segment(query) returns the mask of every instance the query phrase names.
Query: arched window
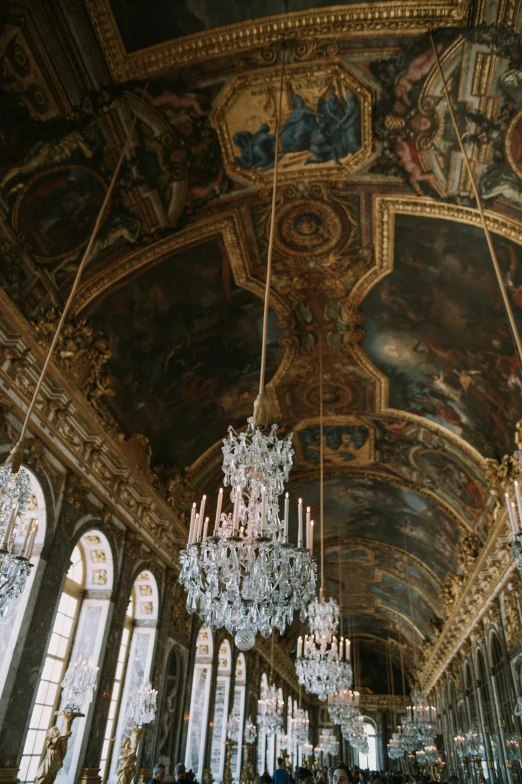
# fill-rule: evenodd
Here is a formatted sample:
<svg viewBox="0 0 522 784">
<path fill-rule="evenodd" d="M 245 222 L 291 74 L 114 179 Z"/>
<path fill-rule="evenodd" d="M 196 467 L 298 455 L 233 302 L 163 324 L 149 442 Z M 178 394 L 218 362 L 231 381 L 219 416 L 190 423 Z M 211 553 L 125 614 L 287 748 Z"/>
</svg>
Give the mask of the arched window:
<svg viewBox="0 0 522 784">
<path fill-rule="evenodd" d="M 368 754 L 359 754 L 359 767 L 362 769 L 369 769 L 370 771 L 374 771 L 378 769 L 377 758 L 377 749 L 376 728 L 373 722 L 368 719 L 366 719 L 363 726 L 368 738 Z"/>
<path fill-rule="evenodd" d="M 82 536 L 73 551 L 64 589 L 60 599 L 55 619 L 25 743 L 19 775 L 21 782 L 33 782 L 44 748 L 46 732 L 55 722 L 55 712 L 64 708 L 60 703 L 62 681 L 68 664 L 81 656 L 86 659 L 92 658 L 93 664 L 98 664 L 106 633 L 106 621 L 109 608 L 109 592 L 112 588 L 113 576 L 112 554 L 106 538 L 100 531 L 92 530 Z M 75 721 L 63 766 L 56 780 L 64 784 L 74 778 L 87 718 L 80 718 Z"/>
<path fill-rule="evenodd" d="M 239 653 L 236 661 L 234 687 L 232 710 L 239 715 L 239 734 L 238 743 L 233 745 L 231 761 L 232 774 L 235 781 L 239 781 L 241 769 L 241 752 L 243 740 L 243 735 L 246 688 L 246 663 L 244 653 Z"/>
<path fill-rule="evenodd" d="M 223 640 L 220 646 L 218 654 L 218 665 L 215 692 L 215 697 L 211 751 L 211 770 L 214 780 L 221 781 L 223 777 L 225 756 L 225 749 L 231 674 L 232 657 L 230 644 L 227 640 Z"/>
<path fill-rule="evenodd" d="M 25 612 L 39 569 L 40 556 L 46 533 L 46 509 L 44 496 L 40 484 L 32 472 L 24 466 L 24 470 L 28 473 L 31 492 L 25 514 L 18 529 L 18 536 L 15 542 L 15 552 L 19 553 L 22 548 L 27 528 L 35 519 L 38 524 L 38 529 L 31 559 L 33 566 L 27 580 L 25 591 L 16 599 L 10 601 L 7 613 L 4 617 L 0 617 L 0 700 L 7 685 L 8 675 L 12 663 L 16 665 L 12 669 L 14 673 L 17 662 L 14 661 L 18 638 Z"/>
<path fill-rule="evenodd" d="M 264 772 L 267 764 L 267 738 L 265 733 L 259 726 L 259 721 L 257 721 L 258 729 L 258 771 L 261 776 Z M 266 675 L 264 672 L 261 677 L 260 686 L 260 698 L 265 697 L 268 689 L 268 680 Z"/>
<path fill-rule="evenodd" d="M 196 653 L 192 689 L 188 731 L 186 749 L 185 765 L 187 769 L 192 769 L 200 782 L 202 778 L 205 746 L 207 736 L 210 686 L 212 668 L 213 646 L 212 633 L 203 626 L 199 632 L 196 647 Z"/>
<path fill-rule="evenodd" d="M 121 744 L 125 737 L 131 737 L 129 715 L 132 701 L 140 687 L 150 678 L 155 642 L 159 605 L 157 585 L 154 576 L 146 570 L 139 574 L 133 586 L 119 650 L 118 664 L 112 694 L 102 756 L 100 764 L 104 781 L 115 781 L 117 772 Z"/>
</svg>

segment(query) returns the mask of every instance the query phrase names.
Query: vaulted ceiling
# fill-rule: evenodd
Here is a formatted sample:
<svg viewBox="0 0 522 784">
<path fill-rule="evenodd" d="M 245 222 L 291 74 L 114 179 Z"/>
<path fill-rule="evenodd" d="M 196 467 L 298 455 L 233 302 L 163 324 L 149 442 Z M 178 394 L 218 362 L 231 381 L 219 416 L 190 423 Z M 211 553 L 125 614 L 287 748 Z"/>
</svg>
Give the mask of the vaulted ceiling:
<svg viewBox="0 0 522 784">
<path fill-rule="evenodd" d="M 322 0 L 184 0 L 170 6 L 158 0 L 56 0 L 51 6 L 22 1 L 2 6 L 0 34 L 1 71 L 0 208 L 6 223 L 0 245 L 0 282 L 29 322 L 51 323 L 66 296 L 134 114 L 139 116 L 128 153 L 73 307 L 75 323 L 86 320 L 94 333 L 86 360 L 100 365 L 99 385 L 89 397 L 107 426 L 107 438 L 132 438 L 145 452 L 143 469 L 158 481 L 170 471 L 188 477 L 195 489 L 211 493 L 220 483 L 220 445 L 229 425 L 240 428 L 250 414 L 258 383 L 262 305 L 269 229 L 276 100 L 283 75 L 280 181 L 277 198 L 268 360 L 269 391 L 273 418 L 294 434 L 296 455 L 289 490 L 319 512 L 319 348 L 324 362 L 325 537 L 328 591 L 342 599 L 344 628 L 357 636 L 371 671 L 377 673 L 389 640 L 397 663 L 401 647 L 408 667 L 446 619 L 452 600 L 451 587 L 487 536 L 492 504 L 486 464 L 511 451 L 520 408 L 522 382 L 508 326 L 427 30 L 437 27 L 434 38 L 481 195 L 485 200 L 501 268 L 517 321 L 522 319 L 522 78 L 521 3 L 381 2 L 328 4 Z M 368 688 L 384 689 L 376 674 Z"/>
</svg>

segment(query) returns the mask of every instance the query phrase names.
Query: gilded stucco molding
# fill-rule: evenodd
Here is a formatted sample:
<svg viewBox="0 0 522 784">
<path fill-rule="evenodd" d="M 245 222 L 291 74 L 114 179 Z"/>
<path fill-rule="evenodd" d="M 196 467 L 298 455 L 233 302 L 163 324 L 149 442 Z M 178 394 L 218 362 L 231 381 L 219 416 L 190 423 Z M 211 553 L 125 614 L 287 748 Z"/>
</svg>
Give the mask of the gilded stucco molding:
<svg viewBox="0 0 522 784">
<path fill-rule="evenodd" d="M 420 674 L 420 682 L 427 692 L 433 688 L 443 673 L 449 666 L 452 659 L 466 643 L 472 633 L 483 633 L 480 625 L 484 619 L 516 569 L 509 545 L 511 538 L 510 528 L 507 518 L 507 512 L 500 513 L 495 524 L 491 529 L 488 540 L 477 558 L 476 565 L 462 591 L 453 606 L 442 632 L 431 649 Z"/>
<path fill-rule="evenodd" d="M 110 0 L 87 0 L 87 6 L 97 35 L 113 76 L 118 81 L 141 79 L 188 64 L 219 57 L 237 55 L 255 47 L 264 47 L 281 40 L 302 40 L 322 38 L 349 38 L 374 35 L 415 35 L 432 28 L 467 25 L 472 5 L 471 0 L 448 0 L 425 2 L 390 0 L 372 3 L 365 3 L 295 12 L 243 22 L 175 39 L 132 53 L 126 52 L 110 6 Z"/>
<path fill-rule="evenodd" d="M 92 407 L 85 398 L 52 362 L 30 426 L 31 433 L 37 436 L 52 453 L 59 453 L 63 465 L 82 477 L 91 492 L 104 506 L 113 511 L 128 528 L 141 536 L 145 545 L 169 566 L 179 570 L 178 553 L 186 538 L 186 532 L 178 516 L 158 494 L 139 465 L 134 463 L 125 442 L 118 443 L 109 436 Z M 12 414 L 21 419 L 26 409 L 36 383 L 44 356 L 42 348 L 37 342 L 30 326 L 13 305 L 4 291 L 0 289 L 0 307 L 3 317 L 0 323 L 0 343 L 4 351 L 0 366 L 0 391 L 9 402 Z"/>
</svg>

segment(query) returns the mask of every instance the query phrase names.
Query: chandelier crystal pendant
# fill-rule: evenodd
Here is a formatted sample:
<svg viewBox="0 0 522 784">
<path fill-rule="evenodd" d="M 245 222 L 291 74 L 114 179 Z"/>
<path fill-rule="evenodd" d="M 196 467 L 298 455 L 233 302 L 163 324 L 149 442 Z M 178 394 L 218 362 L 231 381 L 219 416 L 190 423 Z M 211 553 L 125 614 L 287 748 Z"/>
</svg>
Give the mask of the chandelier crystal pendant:
<svg viewBox="0 0 522 784">
<path fill-rule="evenodd" d="M 156 711 L 157 690 L 153 689 L 150 682 L 147 682 L 139 689 L 131 703 L 129 713 L 129 717 L 134 728 L 142 729 L 147 724 L 153 721 Z"/>
<path fill-rule="evenodd" d="M 9 463 L 0 467 L 0 617 L 7 616 L 10 601 L 16 599 L 23 591 L 32 566 L 30 561 L 38 528 L 37 521 L 28 522 L 22 547 L 18 554 L 15 548 L 15 542 L 20 533 L 21 522 L 30 494 L 30 485 L 28 472 L 21 468 L 14 473 L 13 464 Z"/>
<path fill-rule="evenodd" d="M 283 717 L 284 703 L 279 691 L 274 684 L 270 684 L 265 693 L 258 701 L 258 708 L 257 725 L 259 729 L 264 735 L 268 737 L 282 731 L 284 722 Z"/>
<path fill-rule="evenodd" d="M 275 627 L 283 633 L 297 610 L 304 621 L 308 604 L 315 594 L 316 568 L 311 551 L 303 546 L 304 534 L 302 503 L 298 504 L 299 525 L 297 546 L 288 542 L 289 498 L 285 496 L 283 521 L 279 515 L 279 501 L 292 464 L 291 434 L 281 441 L 277 437 L 277 426 L 273 425 L 269 435 L 264 435 L 250 417 L 247 431 L 237 434 L 231 427 L 223 448 L 224 484 L 231 487 L 230 498 L 233 509 L 229 514 L 222 512 L 223 492 L 219 492 L 213 535 L 208 534 L 209 517 L 205 517 L 206 496 L 201 502 L 199 514 L 193 504 L 188 544 L 180 557 L 182 567 L 179 580 L 187 591 L 187 609 L 189 613 L 197 612 L 206 626 L 213 630 L 224 627 L 235 636 L 236 645 L 243 651 L 253 647 L 258 630 L 266 639 Z M 307 515 L 306 540 L 310 540 L 310 522 Z"/>
</svg>

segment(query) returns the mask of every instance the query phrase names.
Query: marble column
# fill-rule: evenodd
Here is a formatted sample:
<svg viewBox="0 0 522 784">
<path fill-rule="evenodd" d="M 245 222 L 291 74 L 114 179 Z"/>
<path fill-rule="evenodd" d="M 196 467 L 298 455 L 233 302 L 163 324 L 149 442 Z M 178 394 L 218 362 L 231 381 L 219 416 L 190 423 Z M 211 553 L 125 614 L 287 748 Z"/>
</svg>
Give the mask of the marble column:
<svg viewBox="0 0 522 784">
<path fill-rule="evenodd" d="M 164 578 L 163 593 L 157 627 L 155 648 L 153 665 L 151 671 L 151 683 L 158 691 L 157 705 L 162 706 L 164 702 L 164 694 L 166 675 L 169 629 L 173 602 L 177 580 L 177 575 L 172 571 Z M 140 767 L 146 770 L 152 769 L 157 760 L 160 725 L 160 717 L 157 712 L 154 722 L 149 727 L 150 731 L 145 737 L 138 763 Z"/>
<path fill-rule="evenodd" d="M 213 733 L 213 726 L 215 706 L 217 675 L 219 660 L 219 651 L 224 635 L 218 633 L 214 635 L 214 643 L 211 676 L 207 729 L 203 769 L 202 784 L 211 780 L 211 756 Z"/>
<path fill-rule="evenodd" d="M 103 660 L 100 669 L 99 685 L 96 694 L 93 715 L 95 719 L 90 726 L 79 778 L 79 784 L 98 784 L 101 780 L 99 773 L 106 726 L 108 718 L 113 685 L 115 679 L 118 657 L 127 610 L 133 586 L 137 573 L 137 567 L 138 561 L 134 560 L 131 553 L 125 550 L 120 573 L 114 588 L 112 600 L 113 604 L 111 623 Z"/>
<path fill-rule="evenodd" d="M 188 728 L 192 694 L 195 664 L 197 648 L 197 641 L 200 625 L 194 622 L 191 631 L 191 640 L 188 655 L 188 663 L 186 677 L 186 686 L 184 700 L 183 721 L 183 725 L 181 733 L 180 746 L 180 751 L 179 755 L 181 760 L 185 760 L 187 742 Z"/>
<path fill-rule="evenodd" d="M 10 695 L 4 721 L 0 731 L 0 782 L 16 782 L 18 770 L 36 694 L 39 684 L 56 613 L 70 563 L 70 557 L 73 549 L 74 521 L 67 513 L 62 513 L 58 522 L 53 536 L 49 538 L 42 554 L 42 561 L 47 562 L 38 593 L 33 601 L 30 632 L 22 643 L 23 647 L 18 668 Z M 28 607 L 26 613 L 31 611 Z"/>
</svg>

